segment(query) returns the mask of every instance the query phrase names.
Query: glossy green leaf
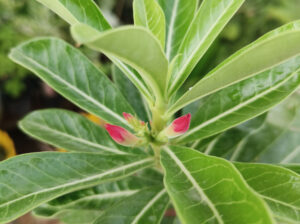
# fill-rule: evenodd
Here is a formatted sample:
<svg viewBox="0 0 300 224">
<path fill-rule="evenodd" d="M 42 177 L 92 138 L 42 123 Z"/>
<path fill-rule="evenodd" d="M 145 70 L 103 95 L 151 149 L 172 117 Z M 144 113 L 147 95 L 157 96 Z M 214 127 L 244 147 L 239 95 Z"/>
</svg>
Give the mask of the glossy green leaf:
<svg viewBox="0 0 300 224">
<path fill-rule="evenodd" d="M 210 142 L 202 151 L 208 154 L 221 157 L 224 157 L 230 160 L 236 161 L 251 162 L 256 161 L 266 163 L 296 163 L 300 161 L 299 149 L 300 143 L 299 134 L 300 122 L 300 111 L 299 94 L 296 93 L 264 115 L 260 116 L 222 133 Z M 204 145 L 200 141 L 199 145 Z"/>
<path fill-rule="evenodd" d="M 294 172 L 284 168 L 275 166 L 274 165 L 256 164 L 236 163 L 235 165 L 241 173 L 249 185 L 267 202 L 273 213 L 275 218 L 278 219 L 279 223 L 283 222 L 293 224 L 300 223 L 300 176 Z"/>
<path fill-rule="evenodd" d="M 84 216 L 78 219 L 82 221 L 82 218 L 86 218 L 81 212 L 83 211 L 90 214 L 87 216 L 91 217 L 85 221 L 93 220 L 98 217 L 99 217 L 102 212 L 107 209 L 119 202 L 123 199 L 128 197 L 136 193 L 142 189 L 148 187 L 155 185 L 159 185 L 155 181 L 149 180 L 140 177 L 132 176 L 115 182 L 111 182 L 98 185 L 94 187 L 81 190 L 70 193 L 60 197 L 40 206 L 34 210 L 34 215 L 45 218 L 56 218 L 62 221 L 69 220 L 70 213 L 76 215 L 76 210 L 80 215 L 74 216 Z M 160 185 L 163 183 L 161 181 Z"/>
<path fill-rule="evenodd" d="M 265 112 L 280 102 L 296 90 L 300 84 L 300 56 L 291 59 L 277 66 L 272 69 L 228 87 L 217 92 L 200 100 L 197 113 L 192 114 L 192 118 L 190 130 L 176 141 L 180 142 L 186 142 L 205 138 L 214 135 Z"/>
<path fill-rule="evenodd" d="M 118 203 L 114 206 L 104 212 L 93 224 L 109 224 L 113 223 L 134 224 L 145 224 L 143 223 L 152 224 L 159 224 L 165 210 L 169 203 L 169 198 L 166 190 L 159 187 L 142 190 Z"/>
<path fill-rule="evenodd" d="M 84 44 L 95 50 L 100 51 L 109 56 L 115 57 L 127 64 L 128 64 L 138 71 L 142 76 L 145 82 L 147 82 L 155 94 L 155 96 L 161 98 L 164 94 L 166 83 L 168 68 L 168 62 L 160 45 L 156 39 L 147 29 L 140 27 L 135 27 L 129 26 L 116 29 L 102 33 L 83 24 L 77 24 L 71 28 L 73 37 L 80 43 Z"/>
<path fill-rule="evenodd" d="M 225 26 L 244 2 L 244 0 L 204 0 L 201 5 L 182 41 L 179 48 L 178 53 L 180 55 L 180 59 L 177 64 L 173 72 L 169 87 L 169 95 L 173 95 L 180 87 L 189 75 L 211 45 Z M 192 0 L 192 4 L 196 3 Z"/>
<path fill-rule="evenodd" d="M 96 124 L 79 114 L 65 110 L 55 109 L 49 109 L 47 110 L 36 111 L 26 116 L 19 124 L 20 128 L 29 135 L 37 139 L 55 146 L 69 151 L 90 152 L 107 153 L 112 154 L 110 153 L 122 154 L 135 152 L 137 151 L 130 148 L 125 148 L 115 143 L 107 133 L 105 129 Z"/>
<path fill-rule="evenodd" d="M 111 28 L 109 24 L 104 17 L 102 13 L 97 6 L 93 0 L 36 0 L 43 4 L 57 14 L 71 25 L 74 25 L 78 23 L 82 23 L 87 25 L 101 32 L 105 31 Z M 116 58 L 112 57 L 110 59 L 119 67 L 134 84 L 149 101 L 152 101 L 152 96 L 150 90 L 149 92 L 147 85 L 143 81 L 139 74 Z"/>
<path fill-rule="evenodd" d="M 151 113 L 146 102 L 141 94 L 138 90 L 119 68 L 113 65 L 112 70 L 112 74 L 113 80 L 114 82 L 122 93 L 125 98 L 129 103 L 132 107 L 140 119 L 144 121 L 148 121 L 151 120 Z"/>
<path fill-rule="evenodd" d="M 61 17 L 70 24 L 73 25 L 79 22 L 84 23 L 100 31 L 103 31 L 111 28 L 111 27 L 93 0 L 36 0 L 41 3 L 53 11 Z"/>
<path fill-rule="evenodd" d="M 266 34 L 254 42 L 239 51 L 227 59 L 207 75 L 195 85 L 185 94 L 169 109 L 169 113 L 172 114 L 186 105 L 228 86 L 239 82 L 245 79 L 249 78 L 280 64 L 287 60 L 300 54 L 300 47 L 299 43 L 300 35 L 300 21 L 296 21 L 289 24 L 285 25 Z"/>
<path fill-rule="evenodd" d="M 176 209 L 177 214 L 183 223 L 207 223 L 238 224 L 245 223 L 245 219 L 249 223 L 274 223 L 269 213 L 269 209 L 265 204 L 249 186 L 245 182 L 235 167 L 229 162 L 223 159 L 207 156 L 201 153 L 191 149 L 183 147 L 170 146 L 163 149 L 162 154 L 162 164 L 165 170 L 165 185 Z"/>
<path fill-rule="evenodd" d="M 287 102 L 281 105 L 281 108 L 274 108 L 277 109 L 271 112 L 268 123 L 279 123 L 275 121 L 282 120 L 279 125 L 277 125 L 276 129 L 271 127 L 269 130 L 277 130 L 278 135 L 274 135 L 268 138 L 269 144 L 261 145 L 258 141 L 255 145 L 252 138 L 252 144 L 255 148 L 259 147 L 263 149 L 260 154 L 258 158 L 256 158 L 257 161 L 267 163 L 278 163 L 282 164 L 295 163 L 300 163 L 300 110 L 299 93 L 297 93 Z M 261 132 L 261 136 L 266 136 L 266 133 Z M 290 113 L 290 119 L 287 120 L 286 118 Z M 268 129 L 265 129 L 267 133 Z"/>
<path fill-rule="evenodd" d="M 32 71 L 54 89 L 75 104 L 85 110 L 100 117 L 110 123 L 124 126 L 128 126 L 127 122 L 122 115 L 123 112 L 134 113 L 132 109 L 120 92 L 108 78 L 87 58 L 78 50 L 74 48 L 70 45 L 63 41 L 55 38 L 42 38 L 25 43 L 13 49 L 10 54 L 10 58 L 17 63 Z"/>
<path fill-rule="evenodd" d="M 188 29 L 191 22 L 195 15 L 196 10 L 198 5 L 198 0 L 189 0 L 188 5 L 186 0 L 158 0 L 158 1 L 162 8 L 164 12 L 166 19 L 166 56 L 170 62 L 176 54 L 181 43 Z"/>
<path fill-rule="evenodd" d="M 166 34 L 165 25 L 165 18 L 164 13 L 161 8 L 159 4 L 154 0 L 134 0 L 133 3 L 134 25 L 141 26 L 148 28 L 159 41 L 162 47 L 163 49 L 165 45 L 165 32 Z"/>
<path fill-rule="evenodd" d="M 88 153 L 70 153 L 48 152 L 23 155 L 16 157 L 0 163 L 0 223 L 6 223 L 13 220 L 40 205 L 41 204 L 59 196 L 70 192 L 109 181 L 113 181 L 129 175 L 141 169 L 151 166 L 153 162 L 152 158 L 148 158 L 137 156 L 104 155 Z"/>
</svg>

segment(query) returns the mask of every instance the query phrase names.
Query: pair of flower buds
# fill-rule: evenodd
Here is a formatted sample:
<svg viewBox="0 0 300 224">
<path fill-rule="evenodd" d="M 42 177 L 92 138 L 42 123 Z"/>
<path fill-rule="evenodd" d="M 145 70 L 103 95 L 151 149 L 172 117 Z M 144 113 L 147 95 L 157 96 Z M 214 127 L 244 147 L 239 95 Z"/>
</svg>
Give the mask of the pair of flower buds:
<svg viewBox="0 0 300 224">
<path fill-rule="evenodd" d="M 137 146 L 143 143 L 143 139 L 140 138 L 123 128 L 119 126 L 109 124 L 105 124 L 105 127 L 112 139 L 119 144 L 125 146 Z M 183 116 L 176 119 L 166 128 L 159 135 L 168 138 L 173 138 L 179 136 L 183 134 L 189 129 L 191 118 L 191 114 L 187 114 Z M 126 119 L 128 123 L 132 125 L 134 129 L 142 131 L 142 132 L 148 130 L 147 124 L 144 122 L 139 120 L 132 115 L 127 113 L 123 113 L 124 118 Z"/>
</svg>

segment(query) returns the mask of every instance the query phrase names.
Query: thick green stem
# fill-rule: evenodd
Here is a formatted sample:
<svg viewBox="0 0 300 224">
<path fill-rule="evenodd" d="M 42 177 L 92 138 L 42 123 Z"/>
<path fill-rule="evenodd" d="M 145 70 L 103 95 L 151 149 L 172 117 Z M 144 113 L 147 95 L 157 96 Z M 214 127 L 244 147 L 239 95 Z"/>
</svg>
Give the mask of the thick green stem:
<svg viewBox="0 0 300 224">
<path fill-rule="evenodd" d="M 167 107 L 165 103 L 158 103 L 152 110 L 152 129 L 153 133 L 155 136 L 165 128 L 167 120 L 166 121 L 165 115 L 166 107 Z"/>
</svg>

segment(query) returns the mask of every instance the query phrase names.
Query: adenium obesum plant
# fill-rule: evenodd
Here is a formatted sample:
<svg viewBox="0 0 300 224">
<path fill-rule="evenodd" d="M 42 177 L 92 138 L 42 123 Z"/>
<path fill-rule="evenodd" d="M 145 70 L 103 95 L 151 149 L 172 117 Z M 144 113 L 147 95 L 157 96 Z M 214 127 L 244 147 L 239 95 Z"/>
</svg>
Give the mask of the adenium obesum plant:
<svg viewBox="0 0 300 224">
<path fill-rule="evenodd" d="M 65 223 L 124 224 L 184 223 L 189 224 L 241 224 L 300 223 L 300 186 L 299 167 L 295 162 L 299 136 L 289 132 L 292 124 L 295 132 L 299 123 L 293 121 L 297 115 L 294 102 L 289 101 L 276 109 L 266 112 L 297 90 L 300 84 L 300 21 L 293 22 L 268 33 L 231 56 L 192 86 L 183 85 L 190 74 L 222 30 L 242 4 L 244 0 L 203 0 L 200 5 L 198 0 L 133 0 L 134 25 L 112 29 L 93 0 L 38 0 L 69 23 L 76 44 L 84 45 L 106 55 L 112 62 L 112 81 L 76 48 L 60 39 L 44 37 L 29 41 L 13 49 L 9 55 L 12 60 L 32 71 L 55 90 L 81 108 L 105 121 L 103 128 L 77 113 L 59 109 L 50 109 L 32 112 L 20 122 L 20 128 L 30 136 L 69 152 L 43 152 L 18 156 L 0 163 L 0 223 L 7 223 L 32 210 L 35 215 L 46 218 L 56 218 Z M 280 133 L 290 134 L 274 145 Z"/>
</svg>

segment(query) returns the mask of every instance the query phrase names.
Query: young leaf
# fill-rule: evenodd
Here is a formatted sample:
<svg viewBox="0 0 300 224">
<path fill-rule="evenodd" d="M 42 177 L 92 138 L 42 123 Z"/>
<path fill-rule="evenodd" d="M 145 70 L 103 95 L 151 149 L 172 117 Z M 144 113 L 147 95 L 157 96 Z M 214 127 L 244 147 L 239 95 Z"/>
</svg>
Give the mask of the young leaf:
<svg viewBox="0 0 300 224">
<path fill-rule="evenodd" d="M 289 170 L 284 168 L 271 165 L 260 164 L 256 164 L 236 163 L 235 165 L 241 173 L 249 185 L 267 202 L 273 213 L 275 218 L 279 221 L 286 223 L 300 223 L 300 176 L 297 174 Z"/>
<path fill-rule="evenodd" d="M 289 59 L 289 60 L 284 63 L 277 66 L 256 76 L 240 82 L 217 92 L 205 98 L 200 101 L 198 111 L 192 115 L 191 129 L 186 134 L 178 138 L 177 142 L 186 142 L 198 139 L 202 139 L 216 134 L 265 112 L 280 102 L 296 90 L 300 83 L 300 56 Z"/>
<path fill-rule="evenodd" d="M 169 109 L 168 113 L 172 114 L 186 105 L 228 86 L 239 82 L 245 79 L 249 78 L 280 64 L 287 60 L 300 54 L 300 45 L 298 44 L 300 36 L 300 21 L 296 21 L 283 26 L 270 32 L 236 53 L 227 59 L 215 69 L 208 74 L 186 93 Z"/>
<path fill-rule="evenodd" d="M 104 212 L 93 224 L 109 224 L 113 223 L 134 224 L 145 224 L 143 223 L 152 224 L 159 224 L 164 212 L 167 207 L 169 203 L 169 198 L 166 190 L 159 187 L 154 188 L 150 188 L 142 190 L 135 194 L 125 199 L 109 209 Z"/>
<path fill-rule="evenodd" d="M 189 0 L 188 5 L 186 0 L 158 0 L 159 3 L 164 12 L 166 19 L 166 58 L 170 61 L 177 55 L 178 49 L 188 29 L 191 22 L 195 15 L 196 10 L 198 5 L 198 0 Z"/>
<path fill-rule="evenodd" d="M 104 31 L 110 29 L 111 27 L 93 0 L 36 0 L 41 3 L 53 11 L 70 24 L 73 25 L 79 22 L 84 23 L 100 31 Z"/>
<path fill-rule="evenodd" d="M 165 17 L 163 12 L 160 6 L 156 1 L 157 0 L 134 0 L 133 2 L 134 24 L 138 26 L 142 26 L 148 28 L 159 41 L 162 47 L 163 49 L 165 45 Z"/>
<path fill-rule="evenodd" d="M 100 51 L 109 56 L 115 57 L 127 64 L 128 64 L 138 71 L 142 76 L 145 82 L 147 82 L 158 99 L 162 99 L 165 90 L 168 68 L 168 62 L 161 47 L 155 37 L 147 30 L 141 27 L 133 27 L 129 26 L 115 29 L 104 33 L 101 33 L 83 24 L 73 25 L 71 30 L 74 39 L 80 43 L 85 44 L 89 47 L 95 50 Z"/>
<path fill-rule="evenodd" d="M 104 17 L 102 13 L 97 6 L 93 0 L 36 0 L 43 4 L 54 12 L 71 25 L 79 23 L 85 24 L 101 32 L 105 31 L 111 28 L 109 24 Z M 139 74 L 129 67 L 117 59 L 113 57 L 109 58 L 121 69 L 132 82 L 141 92 L 145 96 L 148 101 L 152 102 L 152 95 L 147 86 L 143 81 Z"/>
<path fill-rule="evenodd" d="M 143 121 L 147 122 L 151 120 L 151 114 L 150 112 L 147 104 L 138 90 L 130 81 L 118 67 L 114 66 L 112 68 L 112 75 L 114 83 L 115 83 L 122 93 L 125 98 L 129 103 L 137 114 L 139 118 Z"/>
<path fill-rule="evenodd" d="M 111 82 L 97 67 L 79 51 L 63 41 L 55 38 L 42 38 L 25 43 L 13 49 L 10 54 L 10 58 L 17 63 L 25 67 L 33 72 L 58 92 L 78 106 L 87 111 L 100 117 L 110 123 L 123 126 L 128 128 L 128 124 L 122 115 L 123 112 L 134 113 L 131 107 L 126 101 L 119 90 Z"/>
<path fill-rule="evenodd" d="M 124 148 L 115 143 L 103 128 L 84 117 L 76 113 L 64 110 L 56 109 L 49 109 L 47 110 L 36 111 L 26 116 L 19 124 L 22 130 L 29 135 L 44 142 L 46 142 L 57 147 L 65 149 L 69 151 L 88 152 L 94 152 L 110 154 L 112 153 L 121 154 L 136 152 L 136 150 Z"/>
<path fill-rule="evenodd" d="M 246 219 L 248 223 L 274 223 L 269 213 L 269 210 L 265 204 L 245 182 L 237 170 L 232 164 L 225 160 L 218 158 L 204 155 L 201 153 L 188 148 L 172 146 L 163 148 L 162 155 L 162 164 L 165 170 L 165 186 L 172 200 L 178 215 L 183 223 L 206 223 L 239 224 L 244 223 Z"/>
<path fill-rule="evenodd" d="M 127 176 L 141 169 L 151 166 L 153 162 L 152 158 L 148 158 L 128 155 L 124 156 L 116 155 L 107 155 L 87 153 L 71 153 L 49 152 L 29 154 L 12 158 L 0 164 L 0 223 L 6 223 L 13 220 L 38 206 L 43 203 L 62 195 L 70 192 L 109 181 L 113 181 Z"/>
<path fill-rule="evenodd" d="M 239 8 L 243 4 L 244 0 L 204 0 L 201 5 L 182 41 L 178 51 L 180 58 L 178 62 L 176 67 L 174 68 L 169 87 L 169 96 L 173 95 L 179 88 L 183 83 L 192 71 L 198 62 L 202 57 L 213 42 Z M 196 3 L 193 0 L 192 4 Z"/>
</svg>

